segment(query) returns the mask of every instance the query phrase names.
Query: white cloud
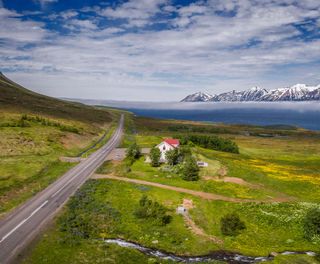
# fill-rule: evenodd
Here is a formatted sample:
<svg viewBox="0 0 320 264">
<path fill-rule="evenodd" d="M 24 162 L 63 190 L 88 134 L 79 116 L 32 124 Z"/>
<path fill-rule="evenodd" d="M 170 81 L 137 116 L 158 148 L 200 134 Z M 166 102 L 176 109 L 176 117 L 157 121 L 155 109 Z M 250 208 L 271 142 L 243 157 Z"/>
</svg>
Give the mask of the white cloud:
<svg viewBox="0 0 320 264">
<path fill-rule="evenodd" d="M 56 2 L 58 2 L 58 0 L 34 0 L 39 3 L 40 3 L 41 6 L 45 6 L 44 5 Z"/>
<path fill-rule="evenodd" d="M 64 19 L 69 19 L 77 16 L 78 14 L 79 13 L 74 10 L 66 10 L 68 11 L 61 12 L 59 15 Z"/>
<path fill-rule="evenodd" d="M 106 17 L 110 19 L 124 19 L 128 21 L 130 26 L 142 27 L 149 23 L 151 18 L 158 13 L 162 11 L 160 7 L 168 2 L 168 0 L 130 0 L 121 5 L 114 8 L 108 7 L 101 10 L 99 14 Z"/>
</svg>

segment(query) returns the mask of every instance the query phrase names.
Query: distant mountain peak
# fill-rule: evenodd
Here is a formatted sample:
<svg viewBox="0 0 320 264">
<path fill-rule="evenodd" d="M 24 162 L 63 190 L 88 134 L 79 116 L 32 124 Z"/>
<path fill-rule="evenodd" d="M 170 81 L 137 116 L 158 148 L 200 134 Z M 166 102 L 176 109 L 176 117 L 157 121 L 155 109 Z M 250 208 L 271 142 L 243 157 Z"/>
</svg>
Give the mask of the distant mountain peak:
<svg viewBox="0 0 320 264">
<path fill-rule="evenodd" d="M 199 92 L 190 95 L 184 98 L 181 102 L 206 102 L 210 101 L 215 102 L 235 102 L 264 101 L 268 102 L 279 101 L 301 101 L 320 100 L 320 85 L 316 86 L 309 86 L 305 84 L 298 83 L 289 87 L 273 89 L 269 91 L 265 89 L 258 86 L 255 86 L 249 89 L 243 91 L 239 91 L 233 90 L 232 91 L 216 95 L 213 96 L 207 93 Z"/>
<path fill-rule="evenodd" d="M 182 100 L 181 102 L 206 102 L 210 100 L 213 96 L 207 93 L 203 92 L 199 92 L 189 95 Z"/>
<path fill-rule="evenodd" d="M 264 90 L 264 89 L 258 86 L 254 86 L 252 87 L 248 90 L 255 91 L 260 90 Z"/>
</svg>

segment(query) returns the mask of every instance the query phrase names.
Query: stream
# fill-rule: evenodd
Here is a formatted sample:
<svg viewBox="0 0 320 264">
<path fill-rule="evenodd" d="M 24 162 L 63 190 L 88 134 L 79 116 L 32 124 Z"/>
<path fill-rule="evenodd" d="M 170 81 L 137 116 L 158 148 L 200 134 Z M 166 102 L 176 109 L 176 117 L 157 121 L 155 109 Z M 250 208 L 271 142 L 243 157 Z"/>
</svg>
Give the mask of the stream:
<svg viewBox="0 0 320 264">
<path fill-rule="evenodd" d="M 136 249 L 146 255 L 159 258 L 165 260 L 169 260 L 177 262 L 187 263 L 191 263 L 208 262 L 216 260 L 221 261 L 225 261 L 229 263 L 235 263 L 239 264 L 250 263 L 255 263 L 267 261 L 272 260 L 274 257 L 270 255 L 270 256 L 255 257 L 242 255 L 237 253 L 222 250 L 211 253 L 207 255 L 201 256 L 179 256 L 174 254 L 159 250 L 145 247 L 140 245 L 136 243 L 130 242 L 120 239 L 107 239 L 103 242 L 110 244 L 115 244 L 122 247 L 127 248 L 131 248 Z M 302 251 L 300 252 L 287 251 L 276 254 L 283 255 L 294 255 L 303 254 L 311 256 L 316 256 L 316 253 L 311 251 Z"/>
</svg>

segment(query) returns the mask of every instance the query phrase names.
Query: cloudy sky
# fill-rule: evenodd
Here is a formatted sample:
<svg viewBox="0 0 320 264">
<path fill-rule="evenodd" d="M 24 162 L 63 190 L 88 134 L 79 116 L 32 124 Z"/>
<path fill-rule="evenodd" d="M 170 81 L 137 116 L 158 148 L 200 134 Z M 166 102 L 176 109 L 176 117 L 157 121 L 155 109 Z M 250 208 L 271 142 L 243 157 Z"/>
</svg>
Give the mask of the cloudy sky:
<svg viewBox="0 0 320 264">
<path fill-rule="evenodd" d="M 172 0 L 110 0 L 102 2 L 95 0 L 0 0 L 0 70 L 9 77 L 33 90 L 53 96 L 79 98 L 126 100 L 172 101 L 180 99 L 186 95 L 198 91 L 205 91 L 213 94 L 235 89 L 245 89 L 257 85 L 267 89 L 292 85 L 296 83 L 304 83 L 315 85 L 320 83 L 320 0 L 206 0 L 194 1 Z"/>
</svg>

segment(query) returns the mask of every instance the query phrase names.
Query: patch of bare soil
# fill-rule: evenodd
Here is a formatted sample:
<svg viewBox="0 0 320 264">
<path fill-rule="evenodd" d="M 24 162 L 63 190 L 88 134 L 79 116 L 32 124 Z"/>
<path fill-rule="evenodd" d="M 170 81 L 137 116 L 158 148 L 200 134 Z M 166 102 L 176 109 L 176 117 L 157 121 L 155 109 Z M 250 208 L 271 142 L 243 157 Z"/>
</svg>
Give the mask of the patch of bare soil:
<svg viewBox="0 0 320 264">
<path fill-rule="evenodd" d="M 189 210 L 190 209 L 194 208 L 194 205 L 192 200 L 188 199 L 185 199 L 184 197 L 183 202 L 183 207 Z"/>
<path fill-rule="evenodd" d="M 73 133 L 65 133 L 64 136 L 61 137 L 59 141 L 63 146 L 63 147 L 67 149 L 71 149 L 75 147 L 76 146 L 80 148 L 84 148 L 90 143 L 90 139 L 89 136 L 80 135 Z"/>
<path fill-rule="evenodd" d="M 223 177 L 218 177 L 204 176 L 203 179 L 207 180 L 211 180 L 221 182 L 225 182 L 232 183 L 240 185 L 249 187 L 255 189 L 261 189 L 263 186 L 260 184 L 253 184 L 246 181 L 241 178 L 235 177 L 227 177 L 229 176 Z"/>
<path fill-rule="evenodd" d="M 223 166 L 218 170 L 218 175 L 221 177 L 223 177 L 227 175 L 227 168 Z"/>
<path fill-rule="evenodd" d="M 209 235 L 202 229 L 195 224 L 195 223 L 188 214 L 185 214 L 184 216 L 183 214 L 184 220 L 186 224 L 195 235 L 201 236 L 215 243 L 216 244 L 223 244 L 223 240 L 217 237 Z"/>
</svg>

